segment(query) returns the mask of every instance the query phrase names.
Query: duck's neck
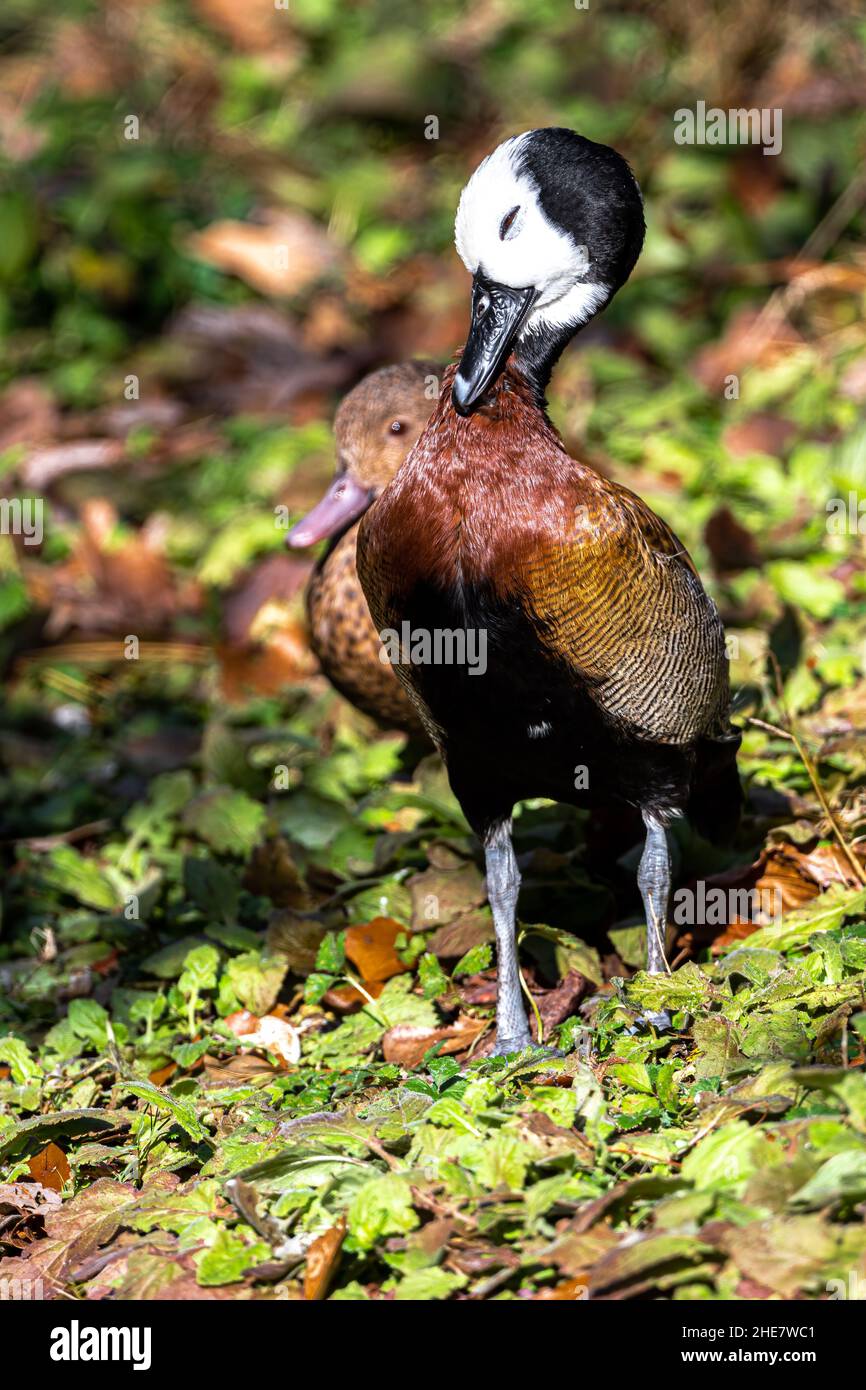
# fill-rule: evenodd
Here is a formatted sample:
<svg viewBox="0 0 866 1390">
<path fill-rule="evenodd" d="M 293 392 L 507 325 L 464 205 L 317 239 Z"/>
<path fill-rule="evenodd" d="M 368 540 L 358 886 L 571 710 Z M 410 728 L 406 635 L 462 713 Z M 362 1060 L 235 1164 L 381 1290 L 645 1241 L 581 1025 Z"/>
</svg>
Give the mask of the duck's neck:
<svg viewBox="0 0 866 1390">
<path fill-rule="evenodd" d="M 574 285 L 570 291 L 552 306 L 553 319 L 547 318 L 544 310 L 531 326 L 524 329 L 513 350 L 513 357 L 520 370 L 530 384 L 537 404 L 543 409 L 546 403 L 546 391 L 554 366 L 571 339 L 596 317 L 609 303 L 619 284 L 610 289 L 606 283 L 585 284 L 581 282 Z"/>
<path fill-rule="evenodd" d="M 512 357 L 476 412 L 467 417 L 459 416 L 452 405 L 451 390 L 457 368 L 455 363 L 446 370 L 438 406 L 407 462 L 423 468 L 432 458 L 436 473 L 441 475 L 443 468 L 443 454 L 437 451 L 441 446 L 441 432 L 445 431 L 449 441 L 446 453 L 449 471 L 453 474 L 469 467 L 473 470 L 503 469 L 503 429 L 508 432 L 509 444 L 508 456 L 519 453 L 524 444 L 546 441 L 550 449 L 558 453 L 563 451 L 562 441 L 546 412 L 544 405 L 537 400 L 534 388 Z M 424 447 L 428 438 L 436 443 L 432 454 Z"/>
<path fill-rule="evenodd" d="M 536 405 L 543 410 L 546 406 L 546 392 L 555 365 L 565 348 L 582 325 L 572 324 L 556 327 L 545 324 L 522 337 L 513 349 L 513 360 L 530 387 Z"/>
</svg>

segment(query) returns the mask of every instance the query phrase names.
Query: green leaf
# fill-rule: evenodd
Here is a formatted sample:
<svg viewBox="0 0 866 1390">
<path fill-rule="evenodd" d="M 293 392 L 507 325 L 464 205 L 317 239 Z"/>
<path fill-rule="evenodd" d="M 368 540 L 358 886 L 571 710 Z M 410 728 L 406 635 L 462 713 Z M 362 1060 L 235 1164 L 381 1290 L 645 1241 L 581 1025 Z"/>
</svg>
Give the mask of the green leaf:
<svg viewBox="0 0 866 1390">
<path fill-rule="evenodd" d="M 502 1186 L 517 1192 L 523 1188 L 530 1161 L 530 1153 L 526 1146 L 516 1135 L 504 1130 L 499 1130 L 490 1138 L 485 1141 L 476 1169 L 479 1181 L 491 1190 Z"/>
<path fill-rule="evenodd" d="M 264 954 L 258 951 L 251 951 L 230 959 L 226 967 L 226 975 L 234 992 L 244 1007 L 259 1016 L 267 1014 L 276 1002 L 288 969 L 288 964 L 284 957 Z"/>
<path fill-rule="evenodd" d="M 203 793 L 187 806 L 183 816 L 184 827 L 208 843 L 215 851 L 244 857 L 250 854 L 263 837 L 267 816 L 265 808 L 244 793 L 230 788 L 217 788 Z"/>
<path fill-rule="evenodd" d="M 218 1286 L 238 1282 L 247 1269 L 268 1259 L 271 1254 L 270 1247 L 260 1240 L 247 1244 L 240 1235 L 220 1227 L 215 1239 L 209 1248 L 196 1257 L 197 1273 L 197 1282 L 204 1287 Z"/>
<path fill-rule="evenodd" d="M 468 1282 L 466 1275 L 446 1271 L 437 1267 L 425 1269 L 419 1269 L 406 1274 L 394 1290 L 395 1301 L 425 1301 L 446 1299 L 454 1292 L 465 1287 Z"/>
<path fill-rule="evenodd" d="M 338 981 L 338 977 L 324 972 L 314 971 L 307 977 L 304 988 L 304 998 L 306 1003 L 314 1005 L 319 1003 L 323 997 Z"/>
<path fill-rule="evenodd" d="M 779 922 L 760 928 L 749 936 L 749 947 L 789 951 L 798 946 L 805 946 L 814 932 L 834 930 L 841 926 L 846 917 L 862 915 L 866 909 L 866 889 L 848 889 L 837 883 L 802 907 L 785 915 Z"/>
<path fill-rule="evenodd" d="M 350 1203 L 347 1214 L 348 1226 L 358 1249 L 370 1249 L 380 1240 L 388 1236 L 405 1234 L 419 1226 L 419 1218 L 414 1208 L 409 1179 L 394 1172 L 367 1181 L 357 1192 Z"/>
<path fill-rule="evenodd" d="M 178 987 L 185 996 L 202 991 L 215 988 L 217 984 L 217 973 L 220 959 L 218 950 L 213 946 L 207 944 L 194 948 L 185 955 L 184 968 L 178 980 Z"/>
<path fill-rule="evenodd" d="M 681 1175 L 701 1190 L 706 1190 L 737 1185 L 761 1167 L 780 1162 L 782 1157 L 778 1145 L 770 1142 L 765 1135 L 742 1120 L 736 1120 L 723 1125 L 703 1138 L 682 1160 Z"/>
<path fill-rule="evenodd" d="M 180 1043 L 170 1049 L 169 1054 L 181 1069 L 186 1070 L 193 1066 L 207 1053 L 213 1042 L 210 1037 L 193 1042 Z"/>
<path fill-rule="evenodd" d="M 779 595 L 784 601 L 804 610 L 813 617 L 822 620 L 829 618 L 845 596 L 844 586 L 840 581 L 824 571 L 804 563 L 786 560 L 779 560 L 767 566 L 768 577 Z"/>
<path fill-rule="evenodd" d="M 235 873 L 227 867 L 212 860 L 186 857 L 183 866 L 184 889 L 208 919 L 220 922 L 231 923 L 236 916 L 240 892 L 240 884 Z"/>
<path fill-rule="evenodd" d="M 687 962 L 682 968 L 670 975 L 651 975 L 641 972 L 625 985 L 624 992 L 630 1006 L 644 1012 L 658 1012 L 664 1009 L 674 1012 L 682 1010 L 699 1016 L 707 1009 L 714 991 L 713 982 L 692 962 Z"/>
<path fill-rule="evenodd" d="M 76 1037 L 90 1043 L 96 1051 L 104 1051 L 108 1042 L 108 1013 L 99 1003 L 89 999 L 75 999 L 70 1002 L 68 1010 L 69 1023 Z"/>
<path fill-rule="evenodd" d="M 177 979 L 181 974 L 187 957 L 193 949 L 205 944 L 201 937 L 185 936 L 148 955 L 141 963 L 142 972 L 164 980 Z"/>
<path fill-rule="evenodd" d="M 451 988 L 451 981 L 440 965 L 436 956 L 431 953 L 425 953 L 418 962 L 418 973 L 424 999 L 435 999 L 447 993 Z"/>
<path fill-rule="evenodd" d="M 570 933 L 558 928 L 543 924 L 533 924 L 523 928 L 523 935 L 528 938 L 539 937 L 554 943 L 556 964 L 562 978 L 571 971 L 576 971 L 595 984 L 599 985 L 604 981 L 598 951 Z"/>
<path fill-rule="evenodd" d="M 485 970 L 489 968 L 492 962 L 492 946 L 488 943 L 482 943 L 469 949 L 456 965 L 453 972 L 454 977 L 470 976 Z"/>
<path fill-rule="evenodd" d="M 333 931 L 327 933 L 319 945 L 316 956 L 316 970 L 338 975 L 343 971 L 346 959 L 345 950 L 345 930 L 335 932 Z"/>
<path fill-rule="evenodd" d="M 60 845 L 52 850 L 42 871 L 43 878 L 49 885 L 86 906 L 102 910 L 111 911 L 118 907 L 120 900 L 117 890 L 95 861 L 84 857 L 70 845 Z"/>
<path fill-rule="evenodd" d="M 794 1208 L 811 1209 L 833 1205 L 841 1201 L 860 1202 L 866 1199 L 866 1149 L 860 1147 L 832 1155 L 804 1185 L 791 1196 L 790 1203 Z"/>
<path fill-rule="evenodd" d="M 39 242 L 39 217 L 33 196 L 24 189 L 7 188 L 0 197 L 0 282 L 12 283 L 22 275 L 36 252 Z"/>
<path fill-rule="evenodd" d="M 441 1091 L 448 1082 L 460 1074 L 460 1066 L 454 1057 L 434 1056 L 425 1057 L 425 1066 L 433 1080 L 437 1089 Z"/>
<path fill-rule="evenodd" d="M 120 1081 L 119 1088 L 123 1091 L 134 1095 L 159 1112 L 170 1115 L 194 1141 L 199 1142 L 208 1138 L 207 1132 L 199 1120 L 192 1102 L 188 1098 L 175 1096 L 170 1091 L 160 1088 L 148 1081 Z"/>
<path fill-rule="evenodd" d="M 610 1073 L 626 1086 L 643 1094 L 654 1095 L 654 1089 L 646 1066 L 642 1063 L 627 1063 L 614 1065 L 610 1069 Z"/>
<path fill-rule="evenodd" d="M 574 1124 L 576 1115 L 578 1098 L 577 1093 L 571 1089 L 566 1090 L 555 1086 L 537 1086 L 531 1091 L 530 1104 L 532 1109 L 546 1114 L 554 1123 L 562 1128 L 571 1128 Z"/>
<path fill-rule="evenodd" d="M 0 1038 L 0 1061 L 7 1063 L 10 1067 L 13 1080 L 20 1085 L 38 1081 L 43 1075 L 42 1067 L 33 1059 L 27 1046 L 22 1040 L 11 1037 Z"/>
</svg>

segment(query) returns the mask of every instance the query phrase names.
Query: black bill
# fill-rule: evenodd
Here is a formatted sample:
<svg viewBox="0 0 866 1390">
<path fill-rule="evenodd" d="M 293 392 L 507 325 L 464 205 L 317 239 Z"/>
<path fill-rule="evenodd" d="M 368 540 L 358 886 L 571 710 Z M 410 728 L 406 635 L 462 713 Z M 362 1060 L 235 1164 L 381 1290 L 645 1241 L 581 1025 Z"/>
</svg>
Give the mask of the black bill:
<svg viewBox="0 0 866 1390">
<path fill-rule="evenodd" d="M 473 279 L 472 316 L 469 333 L 452 390 L 452 401 L 455 409 L 461 416 L 468 416 L 477 407 L 487 390 L 503 369 L 515 338 L 530 312 L 538 293 L 534 287 L 515 289 L 487 280 L 478 272 Z"/>
</svg>

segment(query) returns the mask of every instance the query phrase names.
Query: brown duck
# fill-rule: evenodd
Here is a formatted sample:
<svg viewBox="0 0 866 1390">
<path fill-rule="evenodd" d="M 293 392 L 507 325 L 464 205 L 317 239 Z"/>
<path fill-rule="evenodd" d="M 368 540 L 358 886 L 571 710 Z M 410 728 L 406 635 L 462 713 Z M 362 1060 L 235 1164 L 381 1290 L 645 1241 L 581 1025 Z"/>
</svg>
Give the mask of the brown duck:
<svg viewBox="0 0 866 1390">
<path fill-rule="evenodd" d="M 412 735 L 423 736 L 422 722 L 387 661 L 380 660 L 380 644 L 356 571 L 356 546 L 360 517 L 396 473 L 421 432 L 436 401 L 429 384 L 438 383 L 442 371 L 431 364 L 412 361 L 384 368 L 367 375 L 343 400 L 333 422 L 338 465 L 334 480 L 320 503 L 287 535 L 288 544 L 299 549 L 331 537 L 331 544 L 317 564 L 307 589 L 306 604 L 312 647 L 327 678 L 345 698 L 384 727 L 399 728 Z"/>
<path fill-rule="evenodd" d="M 614 151 L 563 129 L 544 129 L 508 140 L 483 162 L 462 193 L 456 221 L 457 248 L 473 277 L 471 326 L 458 368 L 448 370 L 437 407 L 404 467 L 360 523 L 357 567 L 376 627 L 404 634 L 395 669 L 446 763 L 452 788 L 483 844 L 498 952 L 497 1053 L 508 1053 L 530 1042 L 517 964 L 515 925 L 520 878 L 511 842 L 511 814 L 516 801 L 537 795 L 586 807 L 625 802 L 640 810 L 647 834 L 637 878 L 646 914 L 649 970 L 666 970 L 665 943 L 671 867 L 666 828 L 674 817 L 687 813 L 702 833 L 721 837 L 737 823 L 740 795 L 735 759 L 738 737 L 729 724 L 728 666 L 722 625 L 688 555 L 670 528 L 634 494 L 571 458 L 546 416 L 544 394 L 554 362 L 575 332 L 606 305 L 629 275 L 643 243 L 644 223 L 641 192 L 626 162 Z M 476 661 L 443 660 L 441 634 L 458 632 Z"/>
</svg>

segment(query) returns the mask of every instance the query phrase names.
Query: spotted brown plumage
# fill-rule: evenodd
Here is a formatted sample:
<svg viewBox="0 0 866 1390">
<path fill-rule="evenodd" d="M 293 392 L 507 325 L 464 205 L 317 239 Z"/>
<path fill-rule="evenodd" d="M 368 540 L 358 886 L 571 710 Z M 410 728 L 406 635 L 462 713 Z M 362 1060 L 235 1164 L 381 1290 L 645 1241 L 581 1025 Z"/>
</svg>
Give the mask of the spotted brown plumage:
<svg viewBox="0 0 866 1390">
<path fill-rule="evenodd" d="M 380 660 L 380 644 L 356 570 L 357 509 L 366 507 L 392 479 L 419 435 L 436 399 L 430 385 L 437 382 L 439 369 L 430 363 L 411 361 L 380 369 L 367 375 L 342 401 L 335 418 L 334 431 L 338 463 L 337 474 L 322 503 L 291 531 L 289 540 L 292 545 L 308 545 L 327 536 L 332 542 L 319 560 L 307 588 L 306 601 L 311 646 L 327 678 L 345 698 L 384 727 L 400 729 L 416 737 L 424 735 L 422 723 L 389 664 Z M 336 496 L 345 487 L 344 500 Z"/>
<path fill-rule="evenodd" d="M 415 736 L 423 733 L 423 726 L 410 700 L 396 679 L 391 664 L 380 660 L 380 642 L 358 579 L 356 564 L 356 547 L 359 522 L 355 524 L 335 542 L 314 572 L 307 589 L 306 600 L 311 646 L 326 676 L 345 699 L 384 727 L 400 729 Z"/>
<path fill-rule="evenodd" d="M 414 660 L 404 647 L 395 672 L 446 762 L 452 787 L 484 847 L 498 958 L 497 1051 L 503 1054 L 529 1042 L 515 947 L 516 907 L 520 878 L 509 835 L 513 805 L 537 795 L 589 807 L 624 801 L 640 810 L 647 833 L 637 877 L 646 913 L 648 969 L 666 970 L 665 939 L 671 868 L 666 828 L 673 816 L 688 813 L 702 833 L 724 835 L 737 823 L 740 795 L 735 759 L 739 737 L 729 724 L 728 670 L 722 625 L 690 558 L 672 531 L 634 494 L 569 457 L 545 413 L 544 389 L 565 342 L 610 300 L 632 269 L 644 235 L 642 200 L 634 175 L 616 152 L 563 129 L 532 131 L 503 143 L 479 166 L 461 195 L 455 233 L 458 250 L 473 277 L 471 329 L 458 366 L 448 371 L 436 409 L 403 468 L 359 524 L 357 570 L 377 629 L 485 634 L 485 669 L 446 661 Z"/>
</svg>

